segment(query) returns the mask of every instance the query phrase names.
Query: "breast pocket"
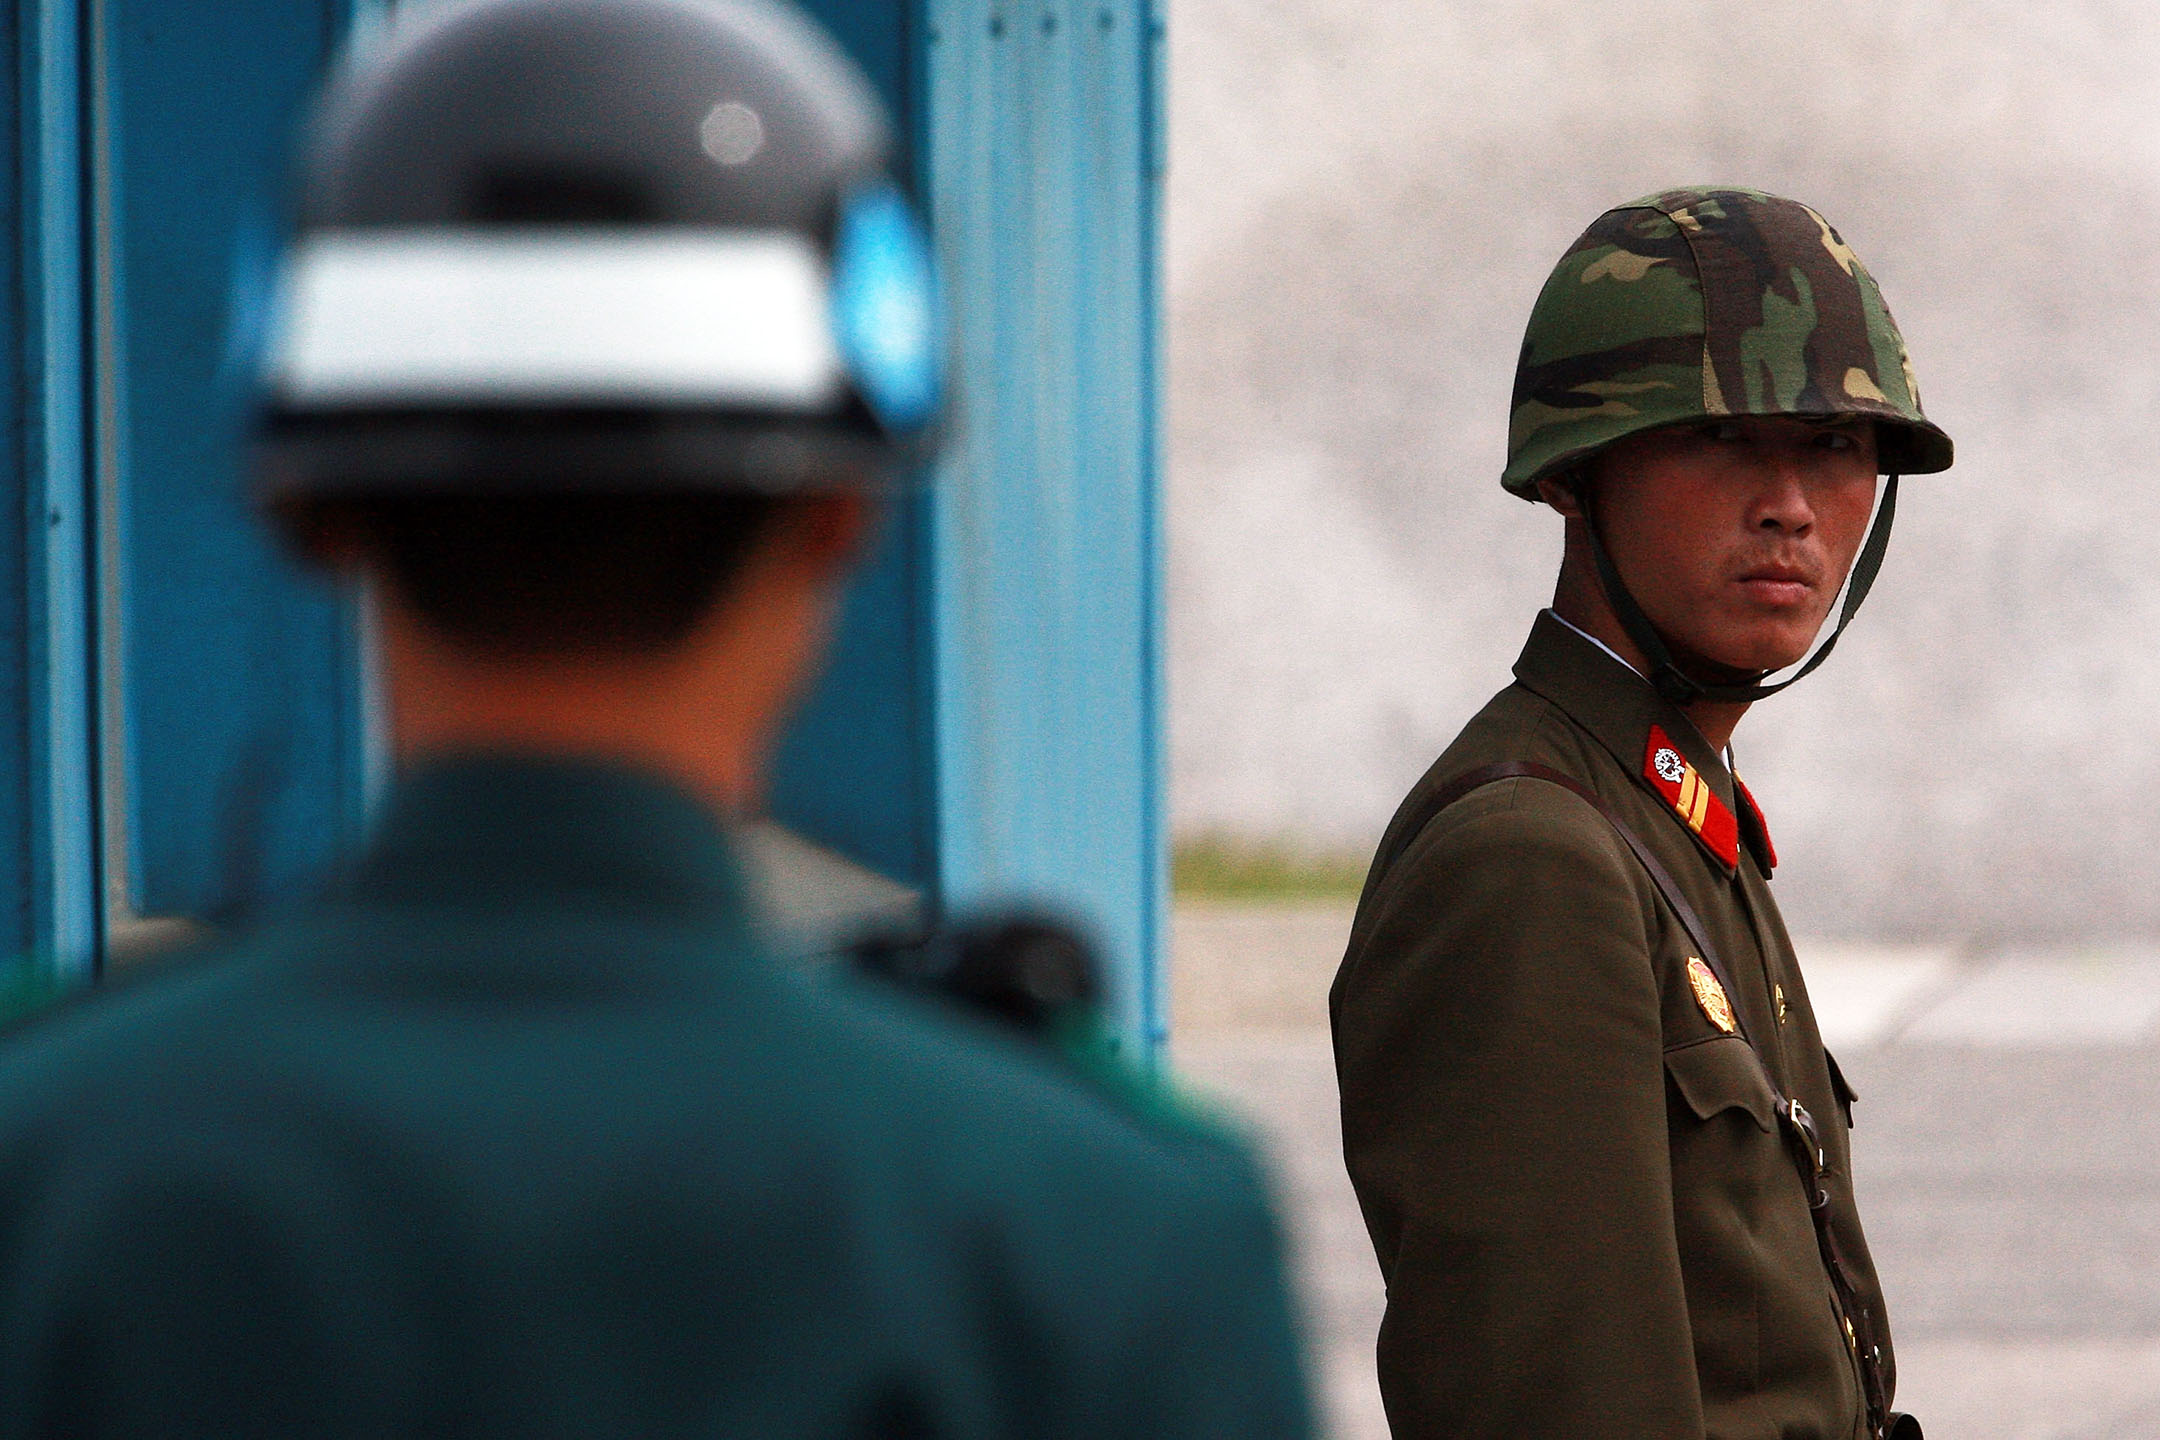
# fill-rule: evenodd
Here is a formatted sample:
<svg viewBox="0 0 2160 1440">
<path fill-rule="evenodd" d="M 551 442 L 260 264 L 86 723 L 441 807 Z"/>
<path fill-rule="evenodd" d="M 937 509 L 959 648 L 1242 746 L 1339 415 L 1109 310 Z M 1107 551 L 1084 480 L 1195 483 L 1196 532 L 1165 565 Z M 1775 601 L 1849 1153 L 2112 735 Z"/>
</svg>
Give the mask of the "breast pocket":
<svg viewBox="0 0 2160 1440">
<path fill-rule="evenodd" d="M 1706 1122 L 1725 1111 L 1740 1111 L 1765 1133 L 1772 1133 L 1778 1125 L 1775 1097 L 1764 1072 L 1746 1041 L 1736 1036 L 1720 1036 L 1665 1051 L 1663 1063 L 1681 1100 L 1697 1119 Z"/>
</svg>

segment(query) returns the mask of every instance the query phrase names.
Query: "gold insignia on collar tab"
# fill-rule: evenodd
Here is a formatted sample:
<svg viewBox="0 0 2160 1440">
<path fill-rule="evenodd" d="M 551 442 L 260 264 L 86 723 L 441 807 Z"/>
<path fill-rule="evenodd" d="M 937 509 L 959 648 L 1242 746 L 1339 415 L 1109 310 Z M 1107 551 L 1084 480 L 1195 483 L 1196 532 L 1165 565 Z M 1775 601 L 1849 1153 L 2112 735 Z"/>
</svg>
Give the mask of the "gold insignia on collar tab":
<svg viewBox="0 0 2160 1440">
<path fill-rule="evenodd" d="M 1698 957 L 1690 957 L 1687 963 L 1687 974 L 1692 989 L 1700 1007 L 1713 1024 L 1727 1034 L 1735 1033 L 1737 1028 L 1735 1015 L 1730 1001 L 1722 985 L 1706 963 Z"/>
<path fill-rule="evenodd" d="M 1713 785 L 1690 765 L 1660 726 L 1651 726 L 1642 774 L 1652 787 L 1671 806 L 1685 825 L 1702 840 L 1722 865 L 1729 869 L 1738 864 L 1739 834 L 1736 816 L 1718 796 Z"/>
</svg>

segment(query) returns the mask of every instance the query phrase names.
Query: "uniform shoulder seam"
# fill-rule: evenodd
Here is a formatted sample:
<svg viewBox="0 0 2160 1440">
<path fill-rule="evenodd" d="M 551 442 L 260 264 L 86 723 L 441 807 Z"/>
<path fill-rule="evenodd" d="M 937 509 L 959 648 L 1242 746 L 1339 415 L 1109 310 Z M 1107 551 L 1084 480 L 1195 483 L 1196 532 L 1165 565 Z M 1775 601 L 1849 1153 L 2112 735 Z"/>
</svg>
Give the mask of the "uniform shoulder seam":
<svg viewBox="0 0 2160 1440">
<path fill-rule="evenodd" d="M 1414 877 L 1438 867 L 1450 868 L 1513 850 L 1537 850 L 1548 862 L 1557 855 L 1573 854 L 1590 866 L 1632 877 L 1635 862 L 1611 824 L 1589 804 L 1557 785 L 1531 777 L 1509 777 L 1479 788 L 1433 816 L 1401 851 L 1384 883 L 1388 888 L 1415 883 Z"/>
</svg>

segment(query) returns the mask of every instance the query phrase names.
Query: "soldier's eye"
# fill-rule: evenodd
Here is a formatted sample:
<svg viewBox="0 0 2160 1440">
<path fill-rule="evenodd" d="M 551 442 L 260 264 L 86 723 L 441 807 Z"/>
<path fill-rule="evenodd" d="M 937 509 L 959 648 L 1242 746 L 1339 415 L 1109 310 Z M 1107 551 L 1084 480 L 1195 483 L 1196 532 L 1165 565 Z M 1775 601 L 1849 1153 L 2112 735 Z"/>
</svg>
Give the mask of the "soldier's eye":
<svg viewBox="0 0 2160 1440">
<path fill-rule="evenodd" d="M 1818 444 L 1827 449 L 1838 451 L 1855 449 L 1857 445 L 1857 437 L 1849 432 L 1839 431 L 1827 431 L 1818 437 Z"/>
<path fill-rule="evenodd" d="M 1699 433 L 1704 439 L 1720 442 L 1731 442 L 1742 438 L 1741 427 L 1734 422 L 1709 422 L 1700 427 Z"/>
</svg>

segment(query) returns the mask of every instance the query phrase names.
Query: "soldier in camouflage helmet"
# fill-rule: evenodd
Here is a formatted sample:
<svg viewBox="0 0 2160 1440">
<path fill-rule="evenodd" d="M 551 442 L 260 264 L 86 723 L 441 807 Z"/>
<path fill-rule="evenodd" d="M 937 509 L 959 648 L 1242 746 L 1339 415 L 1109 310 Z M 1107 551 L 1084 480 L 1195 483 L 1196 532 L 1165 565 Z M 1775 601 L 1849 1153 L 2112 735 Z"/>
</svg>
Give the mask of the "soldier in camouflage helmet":
<svg viewBox="0 0 2160 1440">
<path fill-rule="evenodd" d="M 1540 482 L 1573 476 L 1604 447 L 1647 430 L 1726 417 L 1787 417 L 1804 420 L 1869 420 L 1880 468 L 1888 478 L 1873 533 L 1858 557 L 1838 629 L 1789 684 L 1825 659 L 1873 583 L 1887 544 L 1899 475 L 1940 472 L 1952 465 L 1951 439 L 1924 415 L 1905 343 L 1873 277 L 1825 218 L 1807 206 L 1751 190 L 1695 188 L 1663 192 L 1608 211 L 1575 242 L 1547 280 L 1527 329 L 1515 383 L 1504 486 L 1524 499 L 1541 499 Z M 1691 675 L 1672 655 L 1616 573 L 1594 523 L 1585 537 L 1617 618 L 1651 663 L 1648 676 L 1676 704 L 1714 693 L 1727 700 L 1758 700 L 1778 687 Z"/>
<path fill-rule="evenodd" d="M 1535 498 L 1538 479 L 1565 471 L 1615 439 L 1652 427 L 1727 415 L 1866 416 L 1876 421 L 1881 458 L 1890 473 L 1933 473 L 1951 466 L 1952 442 L 1923 413 L 1906 345 L 1871 273 L 1824 218 L 1804 205 L 1748 190 L 1682 189 L 1647 197 L 1601 215 L 1561 258 L 1540 295 L 1526 334 L 1514 391 L 1504 486 L 1522 498 Z"/>
<path fill-rule="evenodd" d="M 1884 555 L 1899 475 L 1947 469 L 1951 440 L 1924 415 L 1903 341 L 1874 280 L 1831 225 L 1807 206 L 1752 190 L 1700 188 L 1664 192 L 1606 212 L 1566 252 L 1539 295 L 1520 357 L 1503 484 L 1565 516 L 1565 552 L 1553 607 L 1539 615 L 1510 685 L 1473 720 L 1407 797 L 1382 840 L 1331 997 L 1347 1159 L 1389 1288 L 1378 1354 L 1382 1387 L 1396 1435 L 1757 1435 L 1911 1440 L 1919 1427 L 1891 1409 L 1896 1374 L 1881 1294 L 1854 1206 L 1846 1135 L 1855 1095 L 1822 1044 L 1799 966 L 1767 884 L 1776 859 L 1763 814 L 1732 768 L 1730 733 L 1747 708 L 1819 664 L 1867 592 Z M 1842 590 L 1837 630 L 1815 646 Z"/>
</svg>

